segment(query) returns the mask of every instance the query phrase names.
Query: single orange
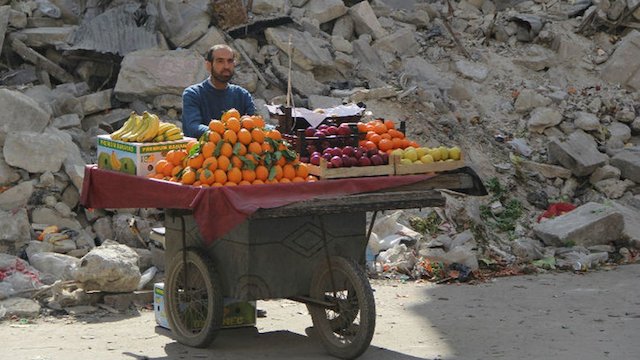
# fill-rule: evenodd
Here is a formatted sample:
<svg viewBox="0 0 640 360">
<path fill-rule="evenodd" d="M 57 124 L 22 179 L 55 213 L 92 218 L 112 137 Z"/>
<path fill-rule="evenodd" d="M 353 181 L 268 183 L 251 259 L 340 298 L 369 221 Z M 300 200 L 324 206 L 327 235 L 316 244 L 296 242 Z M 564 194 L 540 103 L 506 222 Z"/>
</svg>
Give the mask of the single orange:
<svg viewBox="0 0 640 360">
<path fill-rule="evenodd" d="M 224 133 L 225 129 L 224 123 L 222 121 L 213 119 L 215 120 L 211 120 L 209 124 L 209 128 L 211 131 L 216 133 L 220 135 Z"/>
<path fill-rule="evenodd" d="M 213 142 L 207 142 L 203 144 L 201 148 L 201 152 L 205 159 L 208 158 L 212 157 L 216 146 Z"/>
<path fill-rule="evenodd" d="M 291 164 L 284 164 L 286 165 L 282 166 L 283 172 L 283 178 L 286 178 L 290 180 L 296 177 L 296 171 L 293 165 Z"/>
<path fill-rule="evenodd" d="M 223 143 L 220 149 L 220 155 L 223 155 L 227 157 L 231 157 L 233 154 L 233 148 L 232 144 L 231 144 L 227 142 Z"/>
<path fill-rule="evenodd" d="M 242 171 L 237 167 L 233 167 L 228 171 L 227 172 L 227 178 L 228 182 L 232 182 L 236 184 L 243 180 Z"/>
<path fill-rule="evenodd" d="M 265 181 L 268 179 L 269 174 L 269 170 L 263 165 L 259 165 L 255 168 L 256 178 L 264 182 Z"/>
<path fill-rule="evenodd" d="M 247 145 L 252 142 L 252 136 L 249 130 L 242 128 L 244 129 L 240 129 L 237 133 L 237 138 L 239 142 L 245 145 Z"/>
<path fill-rule="evenodd" d="M 208 169 L 204 169 L 199 175 L 199 179 L 202 184 L 207 184 L 207 185 L 211 184 L 216 181 L 213 173 L 214 172 Z"/>
<path fill-rule="evenodd" d="M 223 139 L 228 142 L 232 144 L 235 144 L 237 141 L 237 136 L 236 131 L 235 131 L 231 129 L 227 129 L 224 133 L 223 135 Z"/>
<path fill-rule="evenodd" d="M 226 171 L 220 169 L 216 169 L 213 174 L 214 175 L 215 183 L 223 184 L 227 182 L 227 175 Z"/>
<path fill-rule="evenodd" d="M 248 148 L 249 149 L 247 149 L 249 153 L 261 154 L 262 152 L 262 147 L 259 142 L 254 141 L 250 143 L 249 142 Z"/>
<path fill-rule="evenodd" d="M 385 151 L 389 150 L 393 148 L 393 144 L 392 140 L 386 139 L 382 139 L 377 143 L 379 150 Z"/>
<path fill-rule="evenodd" d="M 217 132 L 211 131 L 210 133 L 209 131 L 209 136 L 208 140 L 216 145 L 222 138 L 221 134 Z"/>
<path fill-rule="evenodd" d="M 243 169 L 242 172 L 242 177 L 243 181 L 252 182 L 256 179 L 256 174 L 254 170 L 247 169 Z"/>
<path fill-rule="evenodd" d="M 230 163 L 230 158 L 224 155 L 220 155 L 217 159 L 217 165 L 218 169 L 225 171 L 229 169 L 231 162 Z"/>
<path fill-rule="evenodd" d="M 217 162 L 218 162 L 216 157 L 210 157 L 205 159 L 201 167 L 203 169 L 207 169 L 212 171 L 216 169 L 217 167 Z"/>
<path fill-rule="evenodd" d="M 188 158 L 187 165 L 188 166 L 197 169 L 201 168 L 204 161 L 204 157 L 203 154 L 199 154 L 195 156 L 193 156 Z"/>
<path fill-rule="evenodd" d="M 309 173 L 308 172 L 308 166 L 304 163 L 299 163 L 296 167 L 296 176 L 301 178 L 303 179 L 307 177 Z"/>
<path fill-rule="evenodd" d="M 277 140 L 281 140 L 282 138 L 282 136 L 280 132 L 276 129 L 272 129 L 266 133 L 266 136 L 272 139 Z"/>
<path fill-rule="evenodd" d="M 251 130 L 252 139 L 253 141 L 258 143 L 261 144 L 264 142 L 265 134 L 263 130 L 259 128 L 253 128 L 255 129 Z"/>
<path fill-rule="evenodd" d="M 227 129 L 230 130 L 231 130 L 236 133 L 241 129 L 241 124 L 238 118 L 234 117 L 232 117 L 228 119 L 225 124 Z"/>
<path fill-rule="evenodd" d="M 190 169 L 185 169 L 185 170 L 182 174 L 180 181 L 183 184 L 188 185 L 193 184 L 196 180 L 196 172 Z"/>
<path fill-rule="evenodd" d="M 297 176 L 291 181 L 294 183 L 301 182 L 305 182 L 305 178 Z"/>
<path fill-rule="evenodd" d="M 395 124 L 393 120 L 387 119 L 385 121 L 384 119 L 384 124 L 388 130 L 393 129 L 395 129 Z"/>
<path fill-rule="evenodd" d="M 256 126 L 254 120 L 250 117 L 246 117 L 242 116 L 244 117 L 241 120 L 241 124 L 242 128 L 246 129 L 249 131 L 250 131 Z"/>
</svg>

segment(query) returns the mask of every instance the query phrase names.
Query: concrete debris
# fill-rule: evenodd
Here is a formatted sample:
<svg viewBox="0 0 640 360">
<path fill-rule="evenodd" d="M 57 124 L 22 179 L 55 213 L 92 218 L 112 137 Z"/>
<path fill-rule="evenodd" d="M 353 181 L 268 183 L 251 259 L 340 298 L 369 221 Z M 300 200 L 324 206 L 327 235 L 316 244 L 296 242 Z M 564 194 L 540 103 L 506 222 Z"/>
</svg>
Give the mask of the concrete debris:
<svg viewBox="0 0 640 360">
<path fill-rule="evenodd" d="M 481 0 L 452 2 L 446 1 L 253 1 L 249 10 L 243 1 L 139 1 L 101 1 L 0 1 L 0 253 L 30 272 L 8 272 L 0 265 L 0 297 L 36 296 L 49 308 L 74 312 L 93 311 L 95 300 L 87 291 L 133 293 L 142 283 L 163 277 L 163 248 L 150 237 L 151 228 L 162 227 L 163 212 L 146 209 L 83 209 L 78 203 L 86 164 L 96 163 L 96 136 L 120 127 L 132 111 L 150 111 L 180 126 L 182 89 L 207 77 L 202 56 L 215 43 L 226 43 L 240 51 L 234 81 L 251 90 L 258 108 L 272 126 L 265 104 L 283 103 L 290 79 L 295 106 L 328 108 L 347 102 L 365 102 L 367 119 L 380 118 L 407 121 L 406 136 L 430 147 L 460 145 L 467 161 L 482 178 L 491 194 L 483 199 L 444 192 L 445 209 L 404 210 L 393 218 L 395 233 L 373 239 L 369 267 L 377 275 L 464 282 L 486 270 L 533 266 L 540 272 L 559 267 L 582 272 L 601 265 L 637 261 L 640 244 L 640 94 L 640 31 L 640 2 Z M 123 309 L 141 299 L 148 302 L 149 294 L 103 298 L 103 307 Z M 0 304 L 0 314 L 38 314 L 37 304 Z M 558 204 L 576 205 L 577 209 L 567 212 L 558 210 Z M 420 218 L 423 226 L 419 232 L 408 219 Z M 132 233 L 131 221 L 135 222 L 140 235 Z M 57 231 L 45 232 L 48 226 L 57 226 Z M 289 80 L 289 55 L 293 62 Z"/>
</svg>

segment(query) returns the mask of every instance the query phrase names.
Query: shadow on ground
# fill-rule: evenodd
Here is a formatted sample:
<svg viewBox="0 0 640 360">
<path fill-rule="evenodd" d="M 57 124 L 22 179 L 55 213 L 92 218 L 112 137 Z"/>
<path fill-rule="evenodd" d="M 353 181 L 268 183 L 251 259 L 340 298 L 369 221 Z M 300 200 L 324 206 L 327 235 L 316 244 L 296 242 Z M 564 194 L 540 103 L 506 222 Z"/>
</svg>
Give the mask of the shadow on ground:
<svg viewBox="0 0 640 360">
<path fill-rule="evenodd" d="M 209 348 L 201 349 L 193 348 L 174 342 L 165 345 L 166 357 L 154 358 L 152 360 L 173 359 L 222 359 L 226 360 L 257 359 L 267 358 L 272 359 L 336 359 L 328 354 L 317 339 L 288 331 L 276 331 L 259 333 L 256 327 L 235 329 L 224 329 L 216 338 Z M 420 360 L 424 359 L 370 345 L 368 350 L 358 359 L 392 360 Z M 170 331 L 156 326 L 156 333 L 163 335 L 170 336 Z M 147 357 L 131 353 L 126 353 L 133 359 L 150 359 Z M 307 333 L 313 334 L 312 330 Z"/>
</svg>

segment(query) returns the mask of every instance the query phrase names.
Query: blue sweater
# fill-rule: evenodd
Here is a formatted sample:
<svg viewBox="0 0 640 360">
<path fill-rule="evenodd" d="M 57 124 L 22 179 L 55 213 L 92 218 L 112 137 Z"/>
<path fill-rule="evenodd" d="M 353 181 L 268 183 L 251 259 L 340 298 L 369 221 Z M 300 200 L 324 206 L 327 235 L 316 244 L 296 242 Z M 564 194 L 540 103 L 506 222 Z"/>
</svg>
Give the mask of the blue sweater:
<svg viewBox="0 0 640 360">
<path fill-rule="evenodd" d="M 182 115 L 183 131 L 186 136 L 198 138 L 208 129 L 209 122 L 213 119 L 220 119 L 224 112 L 232 108 L 237 109 L 241 115 L 255 115 L 255 106 L 252 98 L 249 92 L 245 89 L 237 85 L 229 84 L 226 89 L 222 90 L 214 88 L 208 78 L 202 82 L 191 86 L 185 89 L 182 96 L 183 102 L 183 110 Z"/>
</svg>

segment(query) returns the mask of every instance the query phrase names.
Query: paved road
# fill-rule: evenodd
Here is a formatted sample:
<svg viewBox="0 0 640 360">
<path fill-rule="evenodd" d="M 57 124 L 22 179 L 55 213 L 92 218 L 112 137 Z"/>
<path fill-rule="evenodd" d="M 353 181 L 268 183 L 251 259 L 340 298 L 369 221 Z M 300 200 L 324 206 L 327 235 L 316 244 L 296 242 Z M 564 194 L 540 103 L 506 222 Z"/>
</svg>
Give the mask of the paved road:
<svg viewBox="0 0 640 360">
<path fill-rule="evenodd" d="M 536 360 L 540 359 L 585 360 L 600 359 L 635 360 L 640 358 L 640 263 L 584 274 L 562 273 L 502 278 L 478 285 L 442 285 L 373 281 L 377 310 L 377 327 L 371 346 L 360 359 L 370 360 L 454 359 L 458 360 L 493 359 Z M 330 359 L 316 340 L 304 331 L 312 324 L 304 306 L 287 300 L 260 302 L 259 307 L 267 310 L 268 318 L 258 320 L 257 328 L 225 330 L 208 349 L 187 348 L 156 332 L 153 313 L 149 311 L 101 318 L 87 317 L 76 321 L 61 319 L 39 319 L 35 324 L 19 325 L 6 322 L 0 323 L 0 359 L 194 359 Z"/>
</svg>

